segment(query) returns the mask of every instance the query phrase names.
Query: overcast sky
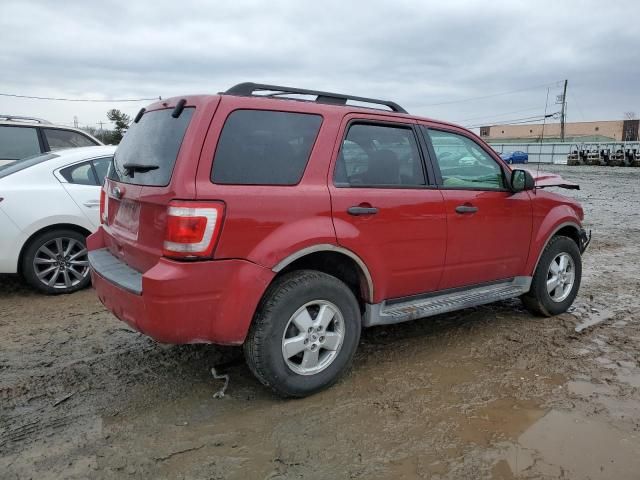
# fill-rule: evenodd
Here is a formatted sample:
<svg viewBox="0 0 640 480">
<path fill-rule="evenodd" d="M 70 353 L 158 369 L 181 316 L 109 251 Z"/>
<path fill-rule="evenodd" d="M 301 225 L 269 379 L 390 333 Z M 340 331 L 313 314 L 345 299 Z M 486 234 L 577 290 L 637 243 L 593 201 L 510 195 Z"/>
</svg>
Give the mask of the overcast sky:
<svg viewBox="0 0 640 480">
<path fill-rule="evenodd" d="M 195 93 L 214 93 L 244 81 L 264 82 L 393 99 L 415 114 L 452 121 L 466 125 L 493 124 L 543 114 L 547 87 L 551 86 L 549 112 L 560 109 L 555 103 L 562 79 L 569 79 L 568 121 L 621 119 L 626 111 L 640 112 L 640 0 L 591 1 L 377 1 L 275 1 L 266 2 L 177 0 L 134 0 L 68 1 L 0 0 L 0 93 L 68 98 L 109 99 L 165 97 Z M 55 122 L 71 124 L 75 114 L 81 124 L 97 125 L 109 108 L 119 108 L 132 115 L 146 103 L 77 103 L 0 97 L 0 112 L 43 117 Z"/>
</svg>

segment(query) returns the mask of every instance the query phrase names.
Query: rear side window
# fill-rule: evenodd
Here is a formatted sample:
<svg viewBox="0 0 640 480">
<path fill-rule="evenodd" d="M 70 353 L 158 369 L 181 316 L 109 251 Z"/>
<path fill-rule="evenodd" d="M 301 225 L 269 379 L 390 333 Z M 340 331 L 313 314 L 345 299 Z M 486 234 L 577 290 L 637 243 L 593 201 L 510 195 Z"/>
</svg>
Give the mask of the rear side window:
<svg viewBox="0 0 640 480">
<path fill-rule="evenodd" d="M 60 171 L 61 175 L 70 183 L 84 185 L 98 185 L 90 160 L 64 169 Z"/>
<path fill-rule="evenodd" d="M 223 184 L 264 185 L 295 185 L 301 180 L 322 121 L 322 117 L 318 115 L 297 113 L 253 110 L 237 110 L 230 114 L 224 125 L 215 155 L 211 178 L 214 183 Z"/>
<path fill-rule="evenodd" d="M 41 153 L 37 132 L 36 128 L 5 126 L 0 126 L 0 160 L 16 160 L 36 155 Z"/>
<path fill-rule="evenodd" d="M 74 148 L 98 145 L 89 138 L 77 132 L 67 130 L 51 129 L 44 128 L 44 132 L 51 151 L 69 148 Z"/>
<path fill-rule="evenodd" d="M 139 122 L 131 125 L 118 147 L 114 157 L 114 167 L 110 172 L 109 178 L 125 183 L 152 186 L 165 186 L 169 184 L 180 148 L 186 131 L 195 110 L 192 106 L 184 109 L 178 118 L 172 118 L 173 109 L 166 109 L 148 112 L 143 115 Z"/>
</svg>

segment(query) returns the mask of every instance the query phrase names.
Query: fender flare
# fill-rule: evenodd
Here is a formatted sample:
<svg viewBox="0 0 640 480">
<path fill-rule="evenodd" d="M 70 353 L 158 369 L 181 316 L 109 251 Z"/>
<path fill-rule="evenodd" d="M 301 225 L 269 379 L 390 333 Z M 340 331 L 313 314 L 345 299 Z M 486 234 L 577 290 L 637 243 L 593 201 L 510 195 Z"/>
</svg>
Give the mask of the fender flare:
<svg viewBox="0 0 640 480">
<path fill-rule="evenodd" d="M 555 227 L 547 238 L 539 252 L 537 258 L 535 265 L 533 269 L 532 276 L 534 275 L 537 269 L 542 256 L 547 246 L 553 237 L 562 229 L 568 226 L 575 228 L 579 236 L 579 234 L 581 229 L 580 225 L 574 222 L 563 222 Z M 580 245 L 577 246 L 580 248 Z"/>
<path fill-rule="evenodd" d="M 331 244 L 318 244 L 303 248 L 293 253 L 286 257 L 275 265 L 272 269 L 273 272 L 277 273 L 293 262 L 309 254 L 325 251 L 339 253 L 343 254 L 355 261 L 362 271 L 367 283 L 369 298 L 373 299 L 374 288 L 371 275 L 366 265 L 361 258 L 351 251 L 345 248 Z"/>
</svg>

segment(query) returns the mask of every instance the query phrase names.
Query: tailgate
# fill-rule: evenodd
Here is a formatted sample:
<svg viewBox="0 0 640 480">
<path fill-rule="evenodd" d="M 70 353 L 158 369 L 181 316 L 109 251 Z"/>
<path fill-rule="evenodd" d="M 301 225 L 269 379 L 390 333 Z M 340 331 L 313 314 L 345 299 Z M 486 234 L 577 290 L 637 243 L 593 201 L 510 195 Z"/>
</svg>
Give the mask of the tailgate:
<svg viewBox="0 0 640 480">
<path fill-rule="evenodd" d="M 113 165 L 105 182 L 105 203 L 102 221 L 106 246 L 111 253 L 136 270 L 143 273 L 156 264 L 162 254 L 168 205 L 171 200 L 195 198 L 195 177 L 202 145 L 219 97 L 205 97 L 204 103 L 201 97 L 195 97 L 201 101 L 188 101 L 176 118 L 178 99 L 164 101 L 161 108 L 146 111 L 129 129 L 115 153 Z"/>
</svg>

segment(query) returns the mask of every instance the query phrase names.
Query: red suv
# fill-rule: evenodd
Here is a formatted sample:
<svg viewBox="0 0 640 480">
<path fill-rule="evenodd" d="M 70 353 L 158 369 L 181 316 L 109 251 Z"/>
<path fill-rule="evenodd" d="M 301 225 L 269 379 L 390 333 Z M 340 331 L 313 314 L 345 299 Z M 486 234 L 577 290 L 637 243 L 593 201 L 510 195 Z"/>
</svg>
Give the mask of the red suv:
<svg viewBox="0 0 640 480">
<path fill-rule="evenodd" d="M 243 345 L 248 365 L 260 381 L 283 396 L 305 396 L 333 384 L 350 365 L 363 327 L 396 323 L 519 296 L 527 308 L 547 317 L 566 311 L 576 296 L 581 280 L 581 255 L 589 240 L 581 225 L 583 210 L 576 201 L 540 188 L 546 186 L 578 187 L 550 174 L 533 177 L 528 170 L 511 169 L 486 143 L 469 131 L 448 123 L 412 116 L 394 102 L 279 86 L 242 83 L 218 95 L 190 96 L 160 101 L 140 111 L 119 147 L 101 195 L 101 227 L 88 241 L 94 287 L 105 306 L 127 324 L 160 342 Z"/>
</svg>

